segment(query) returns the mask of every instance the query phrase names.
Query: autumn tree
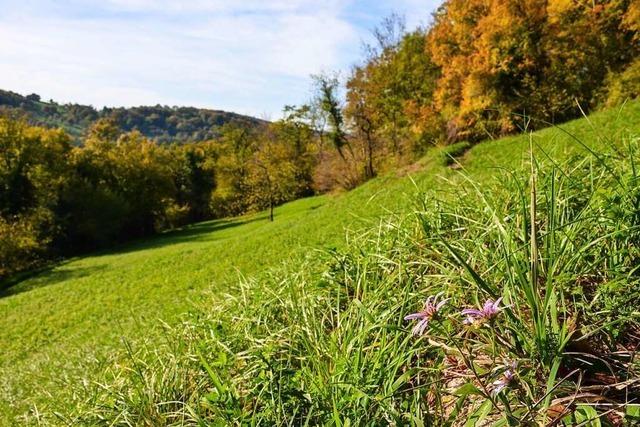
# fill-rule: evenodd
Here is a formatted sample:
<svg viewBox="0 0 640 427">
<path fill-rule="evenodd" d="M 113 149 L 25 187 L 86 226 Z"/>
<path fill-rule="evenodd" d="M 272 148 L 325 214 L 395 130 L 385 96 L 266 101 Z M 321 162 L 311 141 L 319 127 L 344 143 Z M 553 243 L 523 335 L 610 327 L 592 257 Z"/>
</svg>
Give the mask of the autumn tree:
<svg viewBox="0 0 640 427">
<path fill-rule="evenodd" d="M 249 206 L 248 200 L 245 196 L 249 189 L 248 179 L 249 175 L 248 164 L 254 153 L 258 130 L 252 129 L 231 124 L 227 124 L 221 128 L 221 137 L 217 140 L 218 148 L 217 158 L 215 166 L 217 178 L 216 187 L 212 197 L 212 210 L 217 216 L 232 215 L 246 212 Z"/>
<path fill-rule="evenodd" d="M 421 29 L 406 34 L 403 18 L 393 15 L 383 21 L 374 32 L 376 44 L 365 47 L 366 59 L 364 63 L 354 67 L 347 84 L 347 99 L 345 114 L 351 126 L 353 135 L 358 141 L 364 152 L 364 177 L 369 178 L 375 175 L 376 157 L 388 163 L 410 159 L 438 139 L 440 130 L 429 111 L 438 70 L 426 52 L 425 31 Z M 417 127 L 416 123 L 429 124 Z"/>
<path fill-rule="evenodd" d="M 22 269 L 28 268 L 44 255 L 61 232 L 56 216 L 59 208 L 61 192 L 68 183 L 70 172 L 67 161 L 71 147 L 69 137 L 59 130 L 49 130 L 28 125 L 21 118 L 0 117 L 0 278 Z"/>
<path fill-rule="evenodd" d="M 364 156 L 365 161 L 364 170 L 364 175 L 367 180 L 375 176 L 374 161 L 374 151 L 377 145 L 378 135 L 378 111 L 373 103 L 367 101 L 367 80 L 360 75 L 366 71 L 357 68 L 347 86 L 348 90 L 348 103 L 345 113 L 352 123 L 355 133 L 364 150 Z"/>
<path fill-rule="evenodd" d="M 603 1 L 583 2 L 559 0 L 536 0 L 524 2 L 515 0 L 449 0 L 444 3 L 435 15 L 434 24 L 427 36 L 428 51 L 442 72 L 436 86 L 434 107 L 448 124 L 449 140 L 465 139 L 476 140 L 516 131 L 522 114 L 531 116 L 542 123 L 559 121 L 574 117 L 580 112 L 577 103 L 587 109 L 598 104 L 597 95 L 609 71 L 625 67 L 639 52 L 632 42 L 634 35 L 625 18 L 633 5 L 627 1 Z"/>
<path fill-rule="evenodd" d="M 262 133 L 257 143 L 256 149 L 247 165 L 248 169 L 247 181 L 249 188 L 247 196 L 254 210 L 268 209 L 270 222 L 274 220 L 274 209 L 277 205 L 295 198 L 300 189 L 300 184 L 297 178 L 297 171 L 294 154 L 295 148 L 285 140 L 278 139 L 273 131 L 267 130 Z"/>
</svg>

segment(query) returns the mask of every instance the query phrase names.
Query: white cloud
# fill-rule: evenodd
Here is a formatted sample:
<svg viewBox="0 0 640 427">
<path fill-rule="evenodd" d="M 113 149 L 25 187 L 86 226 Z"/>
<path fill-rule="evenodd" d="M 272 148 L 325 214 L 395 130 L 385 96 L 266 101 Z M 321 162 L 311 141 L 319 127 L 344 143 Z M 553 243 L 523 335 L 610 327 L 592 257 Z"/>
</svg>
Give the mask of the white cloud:
<svg viewBox="0 0 640 427">
<path fill-rule="evenodd" d="M 309 0 L 246 0 L 241 2 L 218 0 L 109 0 L 94 4 L 72 0 L 58 3 L 47 0 L 35 0 L 7 5 L 0 0 L 0 8 L 7 12 L 0 19 L 0 88 L 26 93 L 35 92 L 62 102 L 89 103 L 98 106 L 154 104 L 191 105 L 236 111 L 241 113 L 277 115 L 283 105 L 306 101 L 309 75 L 324 69 L 346 69 L 357 51 L 364 30 L 348 16 L 347 10 L 359 0 L 317 2 Z M 402 0 L 404 5 L 418 0 Z"/>
<path fill-rule="evenodd" d="M 253 13 L 273 13 L 290 12 L 305 9 L 325 9 L 338 7 L 341 2 L 334 0 L 326 0 L 321 2 L 309 0 L 245 0 L 241 1 L 219 0 L 108 0 L 104 3 L 112 9 L 139 12 L 183 13 L 204 12 L 227 13 L 235 13 L 246 11 Z"/>
</svg>

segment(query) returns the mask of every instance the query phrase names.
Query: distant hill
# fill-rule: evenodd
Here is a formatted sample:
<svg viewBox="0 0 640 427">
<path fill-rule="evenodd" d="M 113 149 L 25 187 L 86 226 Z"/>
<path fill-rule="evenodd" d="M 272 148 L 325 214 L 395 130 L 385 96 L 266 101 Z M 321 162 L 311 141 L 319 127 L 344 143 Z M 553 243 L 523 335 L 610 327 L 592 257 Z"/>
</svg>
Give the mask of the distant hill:
<svg viewBox="0 0 640 427">
<path fill-rule="evenodd" d="M 124 108 L 105 108 L 98 110 L 91 106 L 76 104 L 59 104 L 53 101 L 44 102 L 37 93 L 25 96 L 13 92 L 0 90 L 0 111 L 14 111 L 25 113 L 32 124 L 48 127 L 61 127 L 77 139 L 81 138 L 92 123 L 101 118 L 113 118 L 122 130 L 126 131 L 137 130 L 146 136 L 162 143 L 171 142 L 187 142 L 200 141 L 214 138 L 218 135 L 219 127 L 227 123 L 234 123 L 251 127 L 262 125 L 264 121 L 251 117 L 229 112 L 189 107 L 147 106 Z"/>
</svg>

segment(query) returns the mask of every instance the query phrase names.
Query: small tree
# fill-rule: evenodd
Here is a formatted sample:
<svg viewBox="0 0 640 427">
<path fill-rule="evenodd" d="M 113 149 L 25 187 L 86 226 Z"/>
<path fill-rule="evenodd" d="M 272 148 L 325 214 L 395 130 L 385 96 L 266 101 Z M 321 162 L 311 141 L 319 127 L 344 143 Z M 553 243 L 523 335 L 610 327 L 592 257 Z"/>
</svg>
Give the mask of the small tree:
<svg viewBox="0 0 640 427">
<path fill-rule="evenodd" d="M 369 82 L 361 76 L 363 69 L 358 68 L 354 70 L 354 75 L 350 80 L 348 86 L 348 105 L 346 110 L 346 114 L 355 129 L 355 135 L 363 144 L 365 161 L 364 172 L 365 178 L 371 178 L 375 176 L 374 161 L 374 154 L 377 138 L 376 134 L 377 130 L 377 112 L 372 104 L 370 104 L 366 98 L 367 94 L 367 89 L 366 84 Z"/>
<path fill-rule="evenodd" d="M 216 176 L 216 188 L 213 194 L 212 202 L 212 211 L 219 216 L 239 214 L 245 212 L 248 207 L 247 194 L 249 190 L 248 177 L 249 173 L 248 164 L 254 154 L 257 137 L 257 131 L 232 124 L 227 124 L 221 128 L 221 138 L 217 141 L 218 147 L 217 159 L 215 164 Z"/>
<path fill-rule="evenodd" d="M 316 103 L 320 106 L 320 110 L 326 118 L 326 122 L 329 127 L 329 138 L 336 149 L 341 158 L 345 161 L 347 160 L 342 149 L 346 146 L 351 152 L 352 149 L 347 138 L 341 104 L 339 100 L 338 90 L 339 88 L 339 81 L 336 75 L 319 74 L 312 76 L 315 85 L 316 93 Z"/>
<path fill-rule="evenodd" d="M 299 190 L 300 184 L 297 179 L 292 147 L 285 142 L 274 137 L 274 133 L 269 130 L 259 139 L 257 148 L 248 164 L 249 199 L 253 207 L 257 209 L 268 208 L 270 221 L 274 221 L 274 207 L 294 198 Z"/>
</svg>

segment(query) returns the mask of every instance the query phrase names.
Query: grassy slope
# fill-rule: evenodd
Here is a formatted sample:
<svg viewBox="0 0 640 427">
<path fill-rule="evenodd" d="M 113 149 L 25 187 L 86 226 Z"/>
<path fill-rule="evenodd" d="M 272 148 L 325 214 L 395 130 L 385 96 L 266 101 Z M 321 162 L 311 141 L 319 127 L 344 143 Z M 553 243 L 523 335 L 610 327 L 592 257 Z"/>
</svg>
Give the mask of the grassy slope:
<svg viewBox="0 0 640 427">
<path fill-rule="evenodd" d="M 30 409 L 36 412 L 49 412 L 73 403 L 65 392 L 64 381 L 75 381 L 79 374 L 96 370 L 123 351 L 121 336 L 134 342 L 159 332 L 159 318 L 172 323 L 208 290 L 224 290 L 226 284 L 237 279 L 238 274 L 253 276 L 286 262 L 291 266 L 314 257 L 314 250 L 345 245 L 345 228 L 357 229 L 371 226 L 384 216 L 411 211 L 416 191 L 434 188 L 443 177 L 454 177 L 455 173 L 442 165 L 440 154 L 434 151 L 424 159 L 421 170 L 411 173 L 412 178 L 392 176 L 379 178 L 347 194 L 312 198 L 290 203 L 278 209 L 273 225 L 260 215 L 225 221 L 214 221 L 120 248 L 111 252 L 70 261 L 22 282 L 0 298 L 0 344 L 3 350 L 0 359 L 0 420 L 10 424 L 12 418 Z M 529 138 L 520 136 L 478 145 L 464 159 L 465 168 L 481 182 L 494 176 L 491 166 L 518 167 L 524 161 Z M 592 116 L 591 123 L 581 120 L 562 126 L 593 147 L 620 132 L 640 133 L 640 102 L 626 105 L 623 112 L 612 111 Z M 569 137 L 554 128 L 535 133 L 534 141 L 557 159 L 585 150 Z"/>
</svg>

